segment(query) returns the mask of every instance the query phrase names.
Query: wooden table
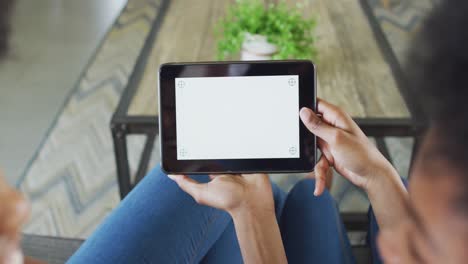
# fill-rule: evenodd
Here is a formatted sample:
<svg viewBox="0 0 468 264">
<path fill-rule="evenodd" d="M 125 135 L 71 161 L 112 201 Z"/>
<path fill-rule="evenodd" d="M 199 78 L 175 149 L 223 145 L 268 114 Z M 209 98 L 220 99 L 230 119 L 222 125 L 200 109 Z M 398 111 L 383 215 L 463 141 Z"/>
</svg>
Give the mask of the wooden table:
<svg viewBox="0 0 468 264">
<path fill-rule="evenodd" d="M 404 82 L 401 70 L 393 53 L 366 1 L 346 0 L 311 0 L 303 7 L 304 17 L 314 16 L 317 20 L 316 37 L 316 46 L 319 55 L 316 61 L 318 76 L 318 96 L 341 107 L 353 116 L 367 133 L 373 136 L 396 136 L 411 135 L 415 130 L 412 126 L 410 111 L 402 95 L 407 95 L 403 86 Z M 162 63 L 171 62 L 209 61 L 215 59 L 216 50 L 213 29 L 216 23 L 225 13 L 226 8 L 235 0 L 201 0 L 195 1 L 173 0 L 164 2 L 165 14 L 163 19 L 156 21 L 139 59 L 113 118 L 112 124 L 121 195 L 125 196 L 131 188 L 126 149 L 126 135 L 134 133 L 146 134 L 148 138 L 136 176 L 137 182 L 146 172 L 149 157 L 157 132 L 158 101 L 157 97 L 158 69 Z M 294 5 L 296 1 L 289 1 L 288 4 Z"/>
</svg>

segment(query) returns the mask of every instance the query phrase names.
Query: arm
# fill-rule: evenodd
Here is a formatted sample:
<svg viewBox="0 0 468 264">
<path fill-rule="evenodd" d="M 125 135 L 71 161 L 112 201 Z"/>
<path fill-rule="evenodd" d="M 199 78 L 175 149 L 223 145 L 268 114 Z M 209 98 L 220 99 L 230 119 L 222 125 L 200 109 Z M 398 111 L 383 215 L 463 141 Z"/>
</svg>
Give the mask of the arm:
<svg viewBox="0 0 468 264">
<path fill-rule="evenodd" d="M 349 115 L 337 107 L 320 99 L 317 106 L 317 111 L 322 117 L 317 116 L 311 109 L 305 108 L 301 109 L 300 116 L 305 126 L 318 137 L 318 145 L 323 154 L 315 168 L 317 185 L 314 194 L 319 196 L 324 190 L 327 171 L 332 166 L 342 175 L 355 185 L 363 189 L 368 195 L 381 229 L 387 228 L 391 225 L 399 222 L 406 214 L 405 202 L 407 198 L 407 193 L 399 176 L 393 167 L 370 141 Z"/>
<path fill-rule="evenodd" d="M 211 176 L 212 180 L 208 183 L 204 184 L 199 183 L 188 177 L 183 175 L 169 175 L 181 188 L 195 199 L 198 203 L 224 210 L 232 216 L 237 236 L 243 259 L 245 263 L 287 263 L 286 257 L 278 225 L 275 214 L 273 196 L 269 179 L 266 174 L 252 174 L 248 175 L 227 175 Z"/>
<path fill-rule="evenodd" d="M 372 206 L 374 213 L 380 228 L 382 229 L 391 228 L 400 221 L 405 218 L 407 214 L 406 202 L 408 194 L 405 187 L 400 177 L 394 168 L 390 165 L 388 169 L 382 171 L 379 175 L 375 175 L 369 183 L 367 189 L 365 190 Z"/>
<path fill-rule="evenodd" d="M 257 212 L 246 210 L 240 210 L 236 212 L 231 213 L 236 231 L 242 255 L 245 263 L 287 263 L 279 229 L 274 212 L 269 213 Z"/>
</svg>

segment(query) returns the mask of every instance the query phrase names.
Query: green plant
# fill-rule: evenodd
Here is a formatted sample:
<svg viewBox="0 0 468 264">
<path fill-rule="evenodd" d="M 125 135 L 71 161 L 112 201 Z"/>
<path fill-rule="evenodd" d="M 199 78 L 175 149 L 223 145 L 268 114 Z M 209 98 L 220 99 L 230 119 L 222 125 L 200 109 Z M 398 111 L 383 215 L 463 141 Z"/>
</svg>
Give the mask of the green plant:
<svg viewBox="0 0 468 264">
<path fill-rule="evenodd" d="M 258 34 L 266 36 L 268 41 L 277 46 L 278 51 L 273 57 L 273 59 L 313 59 L 316 55 L 316 51 L 314 47 L 314 38 L 313 33 L 316 23 L 314 19 L 304 19 L 301 14 L 301 5 L 298 5 L 294 8 L 290 8 L 282 1 L 276 4 L 265 4 L 258 0 L 237 0 L 235 5 L 228 8 L 226 16 L 220 20 L 216 27 L 215 32 L 218 39 L 217 46 L 217 56 L 219 60 L 224 60 L 238 53 L 241 49 L 245 33 Z"/>
</svg>

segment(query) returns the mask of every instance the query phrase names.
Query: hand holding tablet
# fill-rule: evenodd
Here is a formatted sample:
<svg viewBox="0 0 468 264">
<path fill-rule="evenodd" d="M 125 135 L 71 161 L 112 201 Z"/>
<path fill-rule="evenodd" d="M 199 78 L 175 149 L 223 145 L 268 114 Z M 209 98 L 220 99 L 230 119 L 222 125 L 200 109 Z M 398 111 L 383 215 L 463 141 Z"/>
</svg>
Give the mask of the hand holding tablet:
<svg viewBox="0 0 468 264">
<path fill-rule="evenodd" d="M 161 66 L 159 75 L 160 124 L 162 167 L 168 173 L 196 174 L 202 173 L 297 172 L 312 171 L 315 164 L 316 143 L 314 135 L 309 132 L 299 120 L 299 111 L 301 107 L 315 108 L 316 95 L 315 90 L 315 69 L 310 61 L 275 61 L 267 62 L 192 63 L 188 64 L 165 64 Z"/>
</svg>

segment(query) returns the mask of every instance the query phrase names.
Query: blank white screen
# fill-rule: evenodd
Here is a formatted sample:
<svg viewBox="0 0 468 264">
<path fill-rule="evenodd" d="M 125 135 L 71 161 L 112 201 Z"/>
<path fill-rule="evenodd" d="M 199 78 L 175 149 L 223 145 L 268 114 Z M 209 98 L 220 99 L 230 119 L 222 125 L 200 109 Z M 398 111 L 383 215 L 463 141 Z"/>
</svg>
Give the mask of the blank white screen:
<svg viewBox="0 0 468 264">
<path fill-rule="evenodd" d="M 285 75 L 283 76 L 212 77 L 176 78 L 176 114 L 177 160 L 183 160 L 236 159 L 300 158 L 299 139 L 299 84 L 298 75 Z"/>
</svg>

